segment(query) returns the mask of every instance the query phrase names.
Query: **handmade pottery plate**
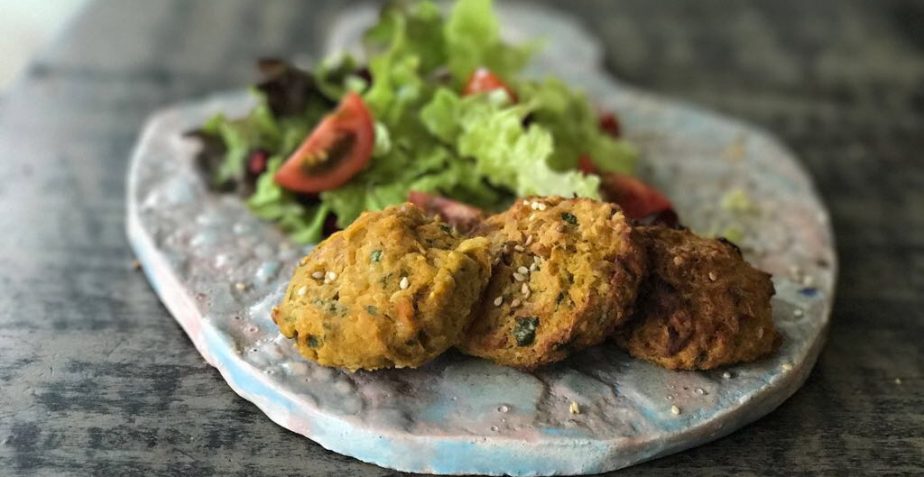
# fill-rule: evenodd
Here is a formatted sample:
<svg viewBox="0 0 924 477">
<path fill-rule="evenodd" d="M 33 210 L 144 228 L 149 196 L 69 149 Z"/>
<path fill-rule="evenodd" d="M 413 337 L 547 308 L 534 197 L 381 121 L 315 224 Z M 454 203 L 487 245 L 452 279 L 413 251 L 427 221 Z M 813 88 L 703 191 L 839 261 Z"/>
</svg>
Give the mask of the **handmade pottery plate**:
<svg viewBox="0 0 924 477">
<path fill-rule="evenodd" d="M 833 240 L 826 212 L 807 175 L 790 152 L 771 137 L 750 125 L 628 87 L 602 71 L 600 46 L 572 21 L 532 5 L 504 4 L 497 6 L 510 39 L 553 38 L 538 60 L 534 73 L 550 72 L 583 89 L 603 107 L 619 112 L 627 137 L 643 151 L 642 175 L 672 198 L 686 224 L 703 233 L 738 228 L 747 259 L 773 274 L 778 295 L 773 299 L 774 319 L 784 338 L 782 349 L 768 360 L 711 372 L 673 372 L 631 358 L 610 345 L 602 345 L 531 375 L 451 352 L 422 369 L 348 373 L 315 365 L 299 356 L 291 342 L 281 336 L 269 316 L 270 307 L 279 301 L 296 261 L 310 249 L 294 245 L 270 224 L 255 219 L 237 196 L 211 193 L 193 164 L 198 145 L 182 136 L 215 113 L 244 114 L 252 103 L 245 92 L 235 92 L 169 108 L 152 116 L 135 150 L 129 175 L 128 236 L 153 287 L 206 360 L 218 369 L 234 391 L 257 405 L 271 420 L 332 450 L 386 467 L 411 472 L 508 475 L 585 474 L 614 470 L 714 440 L 770 412 L 798 389 L 809 373 L 824 342 L 832 302 L 836 268 Z M 354 9 L 334 25 L 330 49 L 348 49 L 375 15 L 372 7 Z M 723 196 L 745 190 L 755 206 L 746 210 L 720 207 Z M 571 402 L 579 403 L 580 414 L 570 413 Z"/>
</svg>

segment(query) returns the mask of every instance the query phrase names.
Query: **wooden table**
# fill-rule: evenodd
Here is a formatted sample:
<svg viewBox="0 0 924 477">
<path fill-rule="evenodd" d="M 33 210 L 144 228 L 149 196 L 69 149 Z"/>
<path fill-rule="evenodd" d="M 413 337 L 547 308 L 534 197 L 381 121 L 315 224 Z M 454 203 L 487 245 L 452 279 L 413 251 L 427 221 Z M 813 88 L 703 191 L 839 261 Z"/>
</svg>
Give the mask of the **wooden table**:
<svg viewBox="0 0 924 477">
<path fill-rule="evenodd" d="M 396 475 L 392 472 L 332 453 L 270 422 L 253 405 L 236 396 L 202 359 L 136 270 L 124 234 L 126 160 L 147 115 L 158 107 L 216 91 L 241 87 L 253 79 L 252 60 L 260 55 L 316 54 L 329 20 L 346 2 L 111 1 L 92 4 L 0 100 L 0 445 L 0 474 L 19 475 Z M 842 269 L 829 344 L 805 387 L 777 411 L 745 429 L 712 444 L 632 468 L 620 475 L 647 475 L 924 473 L 924 3 L 907 1 L 652 2 L 561 1 L 607 43 L 608 66 L 627 81 L 753 121 L 779 134 L 805 160 L 833 214 Z"/>
</svg>

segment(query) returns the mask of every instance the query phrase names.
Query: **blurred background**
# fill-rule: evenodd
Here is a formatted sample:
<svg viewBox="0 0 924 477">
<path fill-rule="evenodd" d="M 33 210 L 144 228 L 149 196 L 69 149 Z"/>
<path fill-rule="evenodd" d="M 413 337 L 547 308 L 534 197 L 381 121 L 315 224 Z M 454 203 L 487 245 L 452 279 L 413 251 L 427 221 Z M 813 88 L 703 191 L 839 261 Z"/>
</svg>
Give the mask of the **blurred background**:
<svg viewBox="0 0 924 477">
<path fill-rule="evenodd" d="M 0 0 L 0 52 L 0 95 L 4 92 L 27 65 L 32 55 L 52 38 L 86 4 L 88 0 L 45 0 L 33 1 L 11 0 Z"/>
</svg>

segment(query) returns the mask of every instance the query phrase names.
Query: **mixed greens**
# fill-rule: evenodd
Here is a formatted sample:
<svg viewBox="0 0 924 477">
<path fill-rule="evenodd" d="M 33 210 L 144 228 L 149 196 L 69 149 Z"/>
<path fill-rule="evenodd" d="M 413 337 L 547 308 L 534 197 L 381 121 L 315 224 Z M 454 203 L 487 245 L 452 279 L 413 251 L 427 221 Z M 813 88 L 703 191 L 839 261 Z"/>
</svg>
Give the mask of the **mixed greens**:
<svg viewBox="0 0 924 477">
<path fill-rule="evenodd" d="M 259 104 L 244 118 L 230 119 L 219 114 L 194 133 L 205 143 L 199 160 L 216 188 L 241 192 L 255 215 L 276 222 L 298 242 L 315 242 L 334 226 L 347 227 L 360 213 L 407 201 L 409 191 L 431 192 L 488 210 L 503 208 L 516 196 L 545 195 L 600 197 L 600 177 L 579 171 L 579 158 L 592 158 L 595 171 L 631 174 L 637 154 L 630 145 L 601 129 L 598 114 L 585 96 L 554 78 L 535 80 L 521 75 L 535 48 L 531 45 L 514 46 L 503 43 L 490 0 L 458 0 L 446 17 L 431 1 L 394 3 L 384 8 L 378 23 L 367 31 L 364 38 L 365 62 L 345 55 L 323 61 L 312 73 L 279 61 L 263 61 L 260 67 L 267 79 L 253 90 Z M 374 141 L 360 171 L 341 185 L 314 193 L 295 192 L 280 185 L 275 178 L 283 164 L 350 92 L 358 94 L 373 119 Z M 499 88 L 473 88 L 473 75 L 487 71 Z"/>
</svg>

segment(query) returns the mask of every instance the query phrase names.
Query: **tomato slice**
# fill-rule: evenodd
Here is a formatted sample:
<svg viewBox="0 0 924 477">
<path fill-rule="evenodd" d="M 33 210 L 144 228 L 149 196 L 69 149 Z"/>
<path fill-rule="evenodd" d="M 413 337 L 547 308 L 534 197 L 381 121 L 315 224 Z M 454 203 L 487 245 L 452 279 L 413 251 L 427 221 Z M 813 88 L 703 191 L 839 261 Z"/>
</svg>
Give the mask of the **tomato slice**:
<svg viewBox="0 0 924 477">
<path fill-rule="evenodd" d="M 364 168 L 371 158 L 374 145 L 374 125 L 372 115 L 358 94 L 349 91 L 342 100 L 336 111 L 324 117 L 312 132 L 286 161 L 274 176 L 274 180 L 285 189 L 302 193 L 315 193 L 336 188 L 347 182 Z"/>
<path fill-rule="evenodd" d="M 480 224 L 484 218 L 484 212 L 479 208 L 457 201 L 440 196 L 418 191 L 410 191 L 408 195 L 408 201 L 421 209 L 429 215 L 441 217 L 447 223 L 454 226 L 459 230 L 465 232 L 470 231 Z"/>
<path fill-rule="evenodd" d="M 477 68 L 469 78 L 463 90 L 464 96 L 488 92 L 499 89 L 504 89 L 513 103 L 517 102 L 517 96 L 513 90 L 497 76 L 489 70 L 485 68 Z"/>
<path fill-rule="evenodd" d="M 622 209 L 628 218 L 640 221 L 647 224 L 658 223 L 673 226 L 678 223 L 678 217 L 669 199 L 656 189 L 636 178 L 627 175 L 615 173 L 606 173 L 601 175 L 601 184 L 602 194 L 606 200 L 617 203 Z"/>
</svg>

